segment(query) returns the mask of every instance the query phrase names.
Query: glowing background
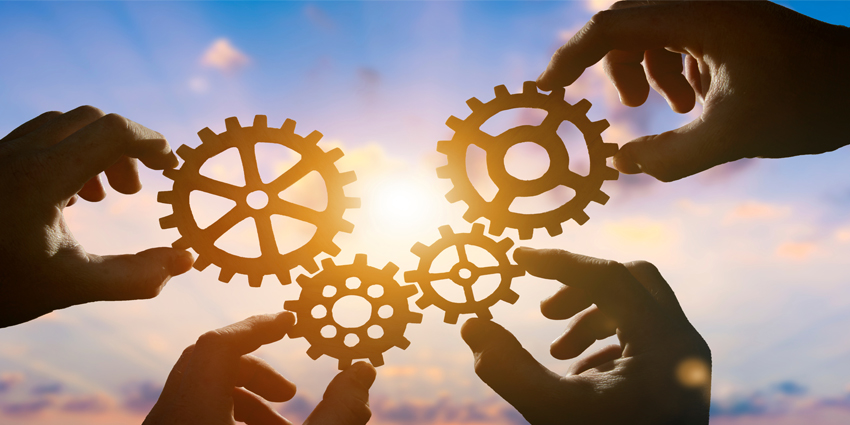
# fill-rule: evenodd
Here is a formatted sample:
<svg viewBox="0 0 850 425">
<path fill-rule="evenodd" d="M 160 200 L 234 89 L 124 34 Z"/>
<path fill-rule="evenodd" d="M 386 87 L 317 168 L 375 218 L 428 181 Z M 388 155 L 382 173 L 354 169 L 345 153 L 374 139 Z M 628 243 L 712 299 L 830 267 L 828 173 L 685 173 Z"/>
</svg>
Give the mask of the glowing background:
<svg viewBox="0 0 850 425">
<path fill-rule="evenodd" d="M 346 213 L 356 230 L 334 239 L 343 249 L 336 262 L 348 262 L 360 251 L 377 267 L 391 261 L 408 271 L 418 260 L 408 249 L 415 241 L 432 244 L 442 223 L 467 232 L 463 204 L 448 204 L 442 196 L 451 186 L 433 172 L 445 159 L 434 150 L 437 141 L 452 135 L 444 123 L 450 115 L 467 116 L 466 98 L 491 99 L 493 86 L 505 83 L 512 92 L 539 75 L 552 53 L 606 1 L 529 3 L 440 2 L 430 3 L 0 3 L 0 134 L 47 110 L 68 110 L 85 103 L 123 115 L 165 134 L 174 146 L 199 144 L 196 132 L 205 126 L 221 133 L 225 117 L 236 116 L 247 126 L 255 114 L 266 114 L 272 126 L 294 118 L 298 135 L 321 130 L 324 150 L 339 146 L 347 153 L 337 166 L 359 174 L 346 195 L 362 197 L 363 208 Z M 625 177 L 602 186 L 612 201 L 586 209 L 591 221 L 580 227 L 571 221 L 556 239 L 539 230 L 528 246 L 551 246 L 623 261 L 643 258 L 656 264 L 671 283 L 686 312 L 714 350 L 713 423 L 847 423 L 850 419 L 850 284 L 850 177 L 846 170 L 850 153 L 846 148 L 826 156 L 737 162 L 679 182 L 664 185 L 644 176 Z M 217 281 L 217 266 L 175 278 L 156 300 L 79 306 L 0 332 L 0 422 L 13 424 L 140 423 L 180 351 L 205 331 L 260 313 L 280 310 L 283 300 L 298 297 L 297 285 L 282 287 L 270 276 L 261 289 L 249 288 L 243 276 L 226 285 Z M 440 310 L 426 309 L 423 324 L 409 327 L 410 349 L 389 351 L 372 392 L 373 423 L 522 423 L 522 419 L 473 375 L 471 353 L 458 336 L 459 327 L 443 324 Z M 113 193 L 101 204 L 81 203 L 65 211 L 76 237 L 93 253 L 121 253 L 170 244 L 179 234 L 159 229 L 157 219 L 170 213 L 170 206 L 155 203 L 156 193 L 171 186 L 160 174 L 144 170 L 142 193 L 128 197 Z M 568 101 L 591 100 L 591 120 L 606 118 L 613 125 L 602 135 L 607 142 L 622 143 L 637 135 L 670 129 L 695 117 L 674 115 L 656 94 L 640 109 L 623 108 L 599 67 L 593 67 L 567 93 Z M 514 285 L 521 298 L 516 305 L 497 304 L 494 319 L 511 329 L 536 357 L 558 372 L 568 365 L 549 358 L 548 346 L 564 325 L 543 319 L 536 305 L 558 285 L 523 277 Z M 309 412 L 335 371 L 334 359 L 309 360 L 304 339 L 284 340 L 258 352 L 299 386 L 299 397 L 280 408 L 296 422 Z M 790 7 L 819 19 L 846 26 L 850 10 L 843 2 L 791 2 Z M 410 222 L 399 222 L 381 208 L 399 197 L 409 197 Z M 494 124 L 504 128 L 536 119 L 533 113 L 512 115 Z M 269 162 L 261 166 L 270 173 L 287 164 Z"/>
</svg>

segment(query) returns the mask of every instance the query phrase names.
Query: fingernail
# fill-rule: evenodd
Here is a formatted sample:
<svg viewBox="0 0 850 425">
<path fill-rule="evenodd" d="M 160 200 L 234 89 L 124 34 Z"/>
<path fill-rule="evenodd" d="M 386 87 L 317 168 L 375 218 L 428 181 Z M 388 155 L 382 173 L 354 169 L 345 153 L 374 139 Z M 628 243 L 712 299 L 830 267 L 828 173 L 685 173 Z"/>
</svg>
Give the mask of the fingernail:
<svg viewBox="0 0 850 425">
<path fill-rule="evenodd" d="M 174 276 L 182 274 L 190 270 L 194 262 L 194 257 L 190 252 L 186 251 L 181 251 L 172 256 L 171 267 L 170 273 Z"/>
<path fill-rule="evenodd" d="M 367 389 L 371 387 L 376 377 L 376 372 L 375 368 L 371 365 L 367 363 L 363 362 L 358 362 L 352 366 L 356 368 L 354 372 L 356 380 Z"/>
</svg>

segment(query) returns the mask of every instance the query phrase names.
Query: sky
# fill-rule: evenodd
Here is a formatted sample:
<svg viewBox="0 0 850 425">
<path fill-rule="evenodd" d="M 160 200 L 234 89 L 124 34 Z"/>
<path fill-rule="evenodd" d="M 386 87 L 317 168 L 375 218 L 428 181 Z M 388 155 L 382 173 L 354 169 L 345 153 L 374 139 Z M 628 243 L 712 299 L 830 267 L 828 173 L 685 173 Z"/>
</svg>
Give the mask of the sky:
<svg viewBox="0 0 850 425">
<path fill-rule="evenodd" d="M 444 124 L 449 116 L 466 117 L 468 98 L 493 99 L 493 87 L 504 84 L 513 93 L 540 74 L 552 54 L 607 1 L 559 2 L 95 2 L 3 2 L 0 11 L 0 134 L 41 113 L 89 104 L 122 115 L 164 134 L 173 146 L 199 146 L 198 130 L 225 131 L 224 119 L 236 116 L 245 127 L 260 113 L 275 127 L 292 118 L 299 136 L 320 130 L 322 149 L 341 148 L 346 155 L 335 164 L 342 171 L 356 171 L 357 181 L 345 187 L 346 196 L 361 197 L 363 207 L 344 213 L 356 230 L 333 239 L 342 250 L 334 262 L 349 264 L 357 253 L 367 254 L 370 265 L 380 268 L 390 261 L 400 267 L 397 280 L 419 260 L 409 249 L 416 241 L 429 245 L 439 238 L 438 226 L 449 225 L 458 233 L 469 231 L 463 203 L 449 204 L 443 196 L 452 186 L 434 171 L 447 160 L 434 149 L 454 132 Z M 676 293 L 688 317 L 713 350 L 712 424 L 810 423 L 834 424 L 850 422 L 850 283 L 850 176 L 846 171 L 850 151 L 846 147 L 831 154 L 790 159 L 738 161 L 674 183 L 660 183 L 646 176 L 624 176 L 601 187 L 611 198 L 607 205 L 590 204 L 587 224 L 565 223 L 563 234 L 553 238 L 540 229 L 525 242 L 512 229 L 496 239 L 511 238 L 517 246 L 554 247 L 617 261 L 644 259 L 657 265 Z M 298 298 L 298 285 L 281 286 L 273 276 L 266 277 L 261 288 L 250 288 L 241 274 L 227 284 L 218 281 L 218 266 L 174 278 L 158 298 L 146 301 L 89 304 L 66 309 L 0 332 L 0 422 L 12 424 L 141 423 L 180 352 L 204 332 L 261 313 L 280 311 L 285 300 Z M 409 348 L 388 350 L 371 393 L 374 424 L 524 424 L 520 416 L 473 375 L 471 354 L 459 335 L 459 325 L 444 324 L 441 310 L 427 307 L 421 324 L 408 326 Z M 142 169 L 143 191 L 130 197 L 113 192 L 102 203 L 79 203 L 64 212 L 76 238 L 93 254 L 123 253 L 169 245 L 181 235 L 174 229 L 161 230 L 157 219 L 171 214 L 171 207 L 156 202 L 157 192 L 170 190 L 172 182 L 160 173 Z M 635 137 L 676 128 L 699 114 L 675 115 L 655 93 L 639 108 L 624 108 L 597 65 L 566 90 L 568 102 L 587 98 L 593 105 L 587 116 L 611 122 L 602 139 L 621 145 Z M 543 364 L 562 374 L 570 364 L 549 357 L 548 346 L 565 324 L 544 319 L 537 304 L 559 285 L 525 276 L 512 283 L 520 301 L 492 307 L 494 320 L 510 329 Z M 305 339 L 286 339 L 257 352 L 300 387 L 297 397 L 278 408 L 296 422 L 306 417 L 337 370 L 332 358 L 309 359 Z M 850 7 L 845 2 L 782 2 L 801 13 L 835 24 L 849 25 Z M 249 225 L 224 236 L 228 249 L 247 254 L 256 248 Z M 223 180 L 238 178 L 237 160 L 223 157 L 210 162 L 209 176 Z M 535 113 L 499 115 L 485 130 L 496 132 L 536 119 Z M 272 152 L 261 159 L 261 172 L 274 175 L 292 164 L 293 157 Z M 225 211 L 216 199 L 195 198 L 200 220 L 213 220 Z M 519 172 L 535 172 L 547 160 L 526 149 L 514 163 Z M 292 195 L 306 203 L 317 202 L 315 188 L 305 183 Z M 310 229 L 280 226 L 298 240 Z M 559 131 L 570 149 L 574 140 L 566 127 Z M 532 209 L 547 203 L 538 199 L 523 206 Z"/>
</svg>

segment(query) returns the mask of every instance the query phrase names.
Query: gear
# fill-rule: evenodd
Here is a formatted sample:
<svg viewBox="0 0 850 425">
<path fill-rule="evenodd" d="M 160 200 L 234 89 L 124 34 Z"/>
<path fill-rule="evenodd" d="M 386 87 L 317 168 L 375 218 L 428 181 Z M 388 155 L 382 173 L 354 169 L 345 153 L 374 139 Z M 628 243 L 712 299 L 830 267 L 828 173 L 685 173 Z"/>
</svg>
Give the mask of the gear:
<svg viewBox="0 0 850 425">
<path fill-rule="evenodd" d="M 442 238 L 429 246 L 417 242 L 410 251 L 420 258 L 418 269 L 406 272 L 404 276 L 406 282 L 417 282 L 424 294 L 415 303 L 421 310 L 433 304 L 445 312 L 444 322 L 456 325 L 460 314 L 474 313 L 480 318 L 489 320 L 493 317 L 488 308 L 500 300 L 513 304 L 518 300 L 518 294 L 510 289 L 512 278 L 525 275 L 525 271 L 519 266 L 510 263 L 506 252 L 513 246 L 513 241 L 507 238 L 497 242 L 484 234 L 484 224 L 474 223 L 469 234 L 455 234 L 449 225 L 438 228 Z M 432 285 L 433 281 L 448 279 L 463 288 L 465 303 L 458 303 L 447 300 L 438 294 Z M 496 289 L 488 296 L 480 300 L 475 300 L 473 288 L 479 277 L 487 274 L 501 274 L 501 281 Z M 459 261 L 448 272 L 430 273 L 432 264 L 439 254 L 453 245 L 457 251 Z M 476 246 L 484 249 L 497 260 L 498 265 L 490 267 L 478 267 L 467 258 L 466 245 Z"/>
<path fill-rule="evenodd" d="M 158 202 L 173 205 L 173 214 L 160 219 L 161 228 L 176 228 L 182 236 L 172 244 L 175 248 L 196 250 L 197 258 L 193 266 L 200 271 L 213 263 L 221 268 L 219 279 L 228 283 L 236 273 L 247 275 L 250 287 L 259 287 L 265 275 L 275 274 L 282 285 L 291 283 L 290 271 L 299 265 L 311 274 L 319 270 L 314 258 L 323 252 L 335 257 L 340 250 L 332 241 L 339 231 L 350 233 L 355 226 L 341 218 L 346 209 L 360 207 L 360 199 L 345 196 L 343 187 L 357 179 L 353 171 L 340 173 L 334 163 L 344 155 L 338 147 L 326 153 L 317 144 L 323 134 L 315 131 L 304 137 L 294 134 L 295 121 L 287 119 L 280 129 L 267 127 L 267 116 L 257 114 L 252 127 L 241 127 L 236 117 L 225 119 L 226 131 L 218 135 L 206 127 L 198 133 L 202 143 L 194 149 L 184 145 L 177 149 L 177 154 L 185 161 L 181 168 L 165 170 L 164 175 L 174 181 L 172 190 L 158 193 Z M 259 174 L 255 149 L 256 144 L 261 142 L 282 145 L 302 155 L 300 161 L 270 183 L 264 183 Z M 261 255 L 257 258 L 246 258 L 229 253 L 215 246 L 215 241 L 236 224 L 249 217 L 256 223 Z M 312 171 L 317 171 L 324 181 L 327 192 L 327 206 L 324 211 L 318 211 L 281 199 L 279 194 Z M 305 245 L 282 255 L 277 246 L 271 220 L 275 213 L 316 225 L 316 232 Z M 245 175 L 245 185 L 240 187 L 202 176 L 199 171 L 204 162 L 232 147 L 238 149 Z M 190 192 L 196 190 L 235 200 L 236 206 L 208 227 L 202 229 L 198 226 L 190 206 Z M 247 204 L 247 196 L 256 191 L 264 191 L 268 197 L 268 205 L 256 210 Z"/>
<path fill-rule="evenodd" d="M 311 278 L 303 274 L 295 280 L 302 289 L 299 299 L 285 302 L 284 308 L 297 314 L 297 323 L 288 333 L 291 338 L 304 337 L 312 345 L 306 352 L 314 360 L 325 354 L 339 360 L 339 370 L 344 369 L 351 365 L 353 360 L 366 358 L 376 367 L 384 364 L 383 353 L 395 346 L 405 350 L 411 343 L 403 335 L 408 324 L 421 323 L 422 315 L 409 310 L 408 298 L 419 292 L 414 285 L 401 285 L 393 278 L 399 268 L 390 262 L 382 270 L 368 266 L 366 254 L 357 254 L 352 265 L 337 265 L 329 258 L 322 261 L 322 271 Z M 364 324 L 355 328 L 346 327 L 338 323 L 333 316 L 333 307 L 338 300 L 348 296 L 362 297 L 371 305 L 370 317 Z M 381 330 L 381 335 L 374 337 L 368 334 L 375 326 Z M 326 335 L 327 331 L 332 331 L 332 335 Z"/>
<path fill-rule="evenodd" d="M 531 239 L 535 228 L 546 228 L 552 237 L 563 232 L 561 224 L 571 218 L 581 225 L 589 219 L 583 209 L 592 201 L 604 205 L 610 197 L 600 190 L 603 180 L 617 180 L 618 172 L 606 165 L 606 160 L 618 151 L 617 144 L 602 142 L 601 134 L 609 125 L 606 120 L 592 122 L 585 116 L 591 105 L 586 99 L 571 105 L 563 99 L 564 88 L 555 89 L 548 95 L 538 92 L 535 82 L 524 82 L 522 93 L 511 94 L 504 85 L 495 87 L 495 99 L 485 103 L 473 97 L 466 102 L 473 112 L 464 120 L 451 116 L 446 123 L 455 133 L 452 139 L 438 142 L 437 151 L 447 156 L 448 164 L 437 169 L 438 177 L 452 180 L 454 187 L 445 197 L 451 202 L 463 201 L 469 206 L 463 218 L 471 223 L 482 217 L 490 219 L 489 234 L 500 236 L 506 227 L 518 229 L 520 239 Z M 504 158 L 508 149 L 517 144 L 529 141 L 538 144 L 547 151 L 552 166 L 538 179 L 527 181 L 511 176 L 505 169 Z M 497 136 L 491 136 L 480 129 L 481 125 L 499 112 L 517 108 L 534 108 L 546 110 L 547 116 L 539 126 L 524 125 L 512 128 Z M 562 185 L 575 189 L 575 196 L 560 207 L 547 212 L 532 214 L 522 214 L 509 211 L 509 207 L 515 198 L 537 196 Z M 569 158 L 566 147 L 557 133 L 558 127 L 565 120 L 571 122 L 583 133 L 589 154 L 590 171 L 586 177 L 568 170 Z M 499 191 L 489 203 L 474 188 L 467 174 L 466 163 L 467 150 L 470 145 L 478 146 L 486 152 L 487 170 Z"/>
</svg>

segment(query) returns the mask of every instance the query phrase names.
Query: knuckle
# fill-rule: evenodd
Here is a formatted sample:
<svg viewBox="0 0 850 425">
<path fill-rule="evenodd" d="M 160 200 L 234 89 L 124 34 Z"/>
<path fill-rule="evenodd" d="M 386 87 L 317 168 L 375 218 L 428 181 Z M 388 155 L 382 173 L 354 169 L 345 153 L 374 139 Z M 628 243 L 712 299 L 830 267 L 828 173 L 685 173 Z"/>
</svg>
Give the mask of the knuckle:
<svg viewBox="0 0 850 425">
<path fill-rule="evenodd" d="M 657 267 L 653 264 L 647 261 L 643 260 L 637 260 L 625 264 L 627 268 L 634 272 L 641 274 L 661 274 Z"/>
<path fill-rule="evenodd" d="M 215 330 L 206 332 L 199 337 L 194 345 L 200 350 L 204 350 L 215 349 L 221 347 L 225 345 L 225 336 L 218 330 Z"/>
<path fill-rule="evenodd" d="M 104 115 L 100 120 L 104 126 L 111 130 L 116 131 L 127 131 L 129 128 L 129 121 L 122 116 L 114 113 L 109 113 L 111 114 Z"/>
<path fill-rule="evenodd" d="M 612 10 L 603 10 L 596 13 L 590 18 L 585 27 L 585 31 L 589 32 L 591 31 L 596 32 L 600 32 L 604 33 L 606 29 L 610 25 L 613 18 L 616 12 Z"/>
<path fill-rule="evenodd" d="M 90 105 L 84 105 L 74 109 L 72 112 L 74 112 L 88 118 L 97 118 L 102 117 L 106 114 L 100 109 Z"/>
<path fill-rule="evenodd" d="M 366 405 L 360 402 L 357 402 L 349 407 L 350 414 L 356 423 L 360 423 L 365 424 L 371 419 L 372 413 L 370 408 Z"/>
</svg>

